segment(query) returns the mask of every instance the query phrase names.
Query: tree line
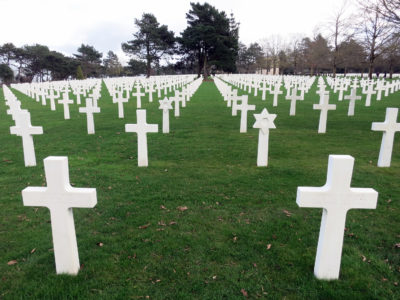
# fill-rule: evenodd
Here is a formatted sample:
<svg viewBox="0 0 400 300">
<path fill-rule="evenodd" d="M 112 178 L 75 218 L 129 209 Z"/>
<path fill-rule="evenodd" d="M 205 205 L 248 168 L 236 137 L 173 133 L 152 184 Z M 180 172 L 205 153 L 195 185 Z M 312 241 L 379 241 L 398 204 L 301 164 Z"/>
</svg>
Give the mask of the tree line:
<svg viewBox="0 0 400 300">
<path fill-rule="evenodd" d="M 196 73 L 205 77 L 214 72 L 229 72 L 252 73 L 265 71 L 275 74 L 307 74 L 332 73 L 334 77 L 337 72 L 343 73 L 352 72 L 362 73 L 367 72 L 371 78 L 374 72 L 392 74 L 400 71 L 400 0 L 359 0 L 359 7 L 356 14 L 348 16 L 346 4 L 333 13 L 332 17 L 320 26 L 320 32 L 315 33 L 313 38 L 295 34 L 286 39 L 278 35 L 273 35 L 247 46 L 239 41 L 239 25 L 232 14 L 228 16 L 224 11 L 220 11 L 210 4 L 190 3 L 191 7 L 186 16 L 187 28 L 178 36 L 165 25 L 161 25 L 152 13 L 144 13 L 141 18 L 133 20 L 136 28 L 132 40 L 122 43 L 122 50 L 132 57 L 124 68 L 115 53 L 110 50 L 105 57 L 92 46 L 83 44 L 77 49 L 77 53 L 70 57 L 39 44 L 16 47 L 11 42 L 0 46 L 0 80 L 22 82 L 37 80 L 61 80 L 71 78 L 107 77 L 137 75 Z"/>
</svg>

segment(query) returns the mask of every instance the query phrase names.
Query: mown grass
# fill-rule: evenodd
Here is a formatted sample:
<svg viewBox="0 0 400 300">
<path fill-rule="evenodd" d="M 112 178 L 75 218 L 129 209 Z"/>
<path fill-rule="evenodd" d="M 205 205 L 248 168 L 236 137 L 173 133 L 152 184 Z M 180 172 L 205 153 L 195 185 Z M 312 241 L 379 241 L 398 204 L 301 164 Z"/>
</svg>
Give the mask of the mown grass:
<svg viewBox="0 0 400 300">
<path fill-rule="evenodd" d="M 254 119 L 251 112 L 248 119 L 248 134 L 239 133 L 239 116 L 233 118 L 213 82 L 204 82 L 177 119 L 170 114 L 171 134 L 148 134 L 149 168 L 138 168 L 136 135 L 124 132 L 124 124 L 136 122 L 135 102 L 131 100 L 125 107 L 125 119 L 118 119 L 117 109 L 103 85 L 100 114 L 95 115 L 96 135 L 87 135 L 85 114 L 79 114 L 77 106 L 71 107 L 71 120 L 64 120 L 61 104 L 54 112 L 18 92 L 17 96 L 31 113 L 33 125 L 44 126 L 44 135 L 34 136 L 38 166 L 24 168 L 21 138 L 9 134 L 9 127 L 14 124 L 7 114 L 1 90 L 0 99 L 0 298 L 15 299 L 99 298 L 106 299 L 227 299 L 255 298 L 320 299 L 399 299 L 400 264 L 399 251 L 394 245 L 400 242 L 399 196 L 400 192 L 400 140 L 396 137 L 391 168 L 376 167 L 382 133 L 370 131 L 372 121 L 384 121 L 385 107 L 399 107 L 399 92 L 377 103 L 374 97 L 372 108 L 365 107 L 361 101 L 357 102 L 354 117 L 347 117 L 348 101 L 339 102 L 331 93 L 331 102 L 337 104 L 337 110 L 328 112 L 327 134 L 317 134 L 319 111 L 312 110 L 312 104 L 318 102 L 315 84 L 302 102 L 298 102 L 296 116 L 289 117 L 289 102 L 281 98 L 278 107 L 272 107 L 271 95 L 265 102 L 260 97 L 249 96 L 250 104 L 256 104 L 258 113 L 266 106 L 271 113 L 277 113 L 276 128 L 270 132 L 269 167 L 256 168 L 258 130 L 251 129 Z M 313 269 L 322 209 L 299 209 L 295 203 L 297 186 L 322 186 L 325 182 L 329 154 L 348 154 L 356 157 L 352 186 L 375 188 L 379 193 L 377 210 L 353 210 L 348 213 L 344 243 L 340 280 L 327 282 L 315 279 Z M 46 208 L 23 207 L 20 191 L 28 186 L 45 185 L 43 159 L 51 155 L 69 156 L 70 181 L 77 187 L 93 187 L 97 189 L 98 203 L 94 209 L 73 209 L 82 269 L 77 276 L 55 275 L 49 212 Z M 161 131 L 161 114 L 157 102 L 144 101 L 148 123 L 158 123 Z M 18 260 L 17 265 L 6 265 L 10 260 Z M 187 211 L 178 210 L 187 205 Z"/>
</svg>

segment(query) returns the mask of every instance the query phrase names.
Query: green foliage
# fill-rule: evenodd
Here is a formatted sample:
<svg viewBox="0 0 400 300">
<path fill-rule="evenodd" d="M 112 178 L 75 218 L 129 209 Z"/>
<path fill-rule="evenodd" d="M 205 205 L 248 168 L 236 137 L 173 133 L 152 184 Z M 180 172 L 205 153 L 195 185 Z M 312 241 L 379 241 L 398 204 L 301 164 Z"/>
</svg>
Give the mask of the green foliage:
<svg viewBox="0 0 400 300">
<path fill-rule="evenodd" d="M 122 44 L 122 49 L 127 53 L 138 57 L 138 58 L 146 61 L 147 77 L 149 77 L 151 73 L 151 65 L 158 62 L 164 54 L 173 54 L 175 42 L 174 33 L 168 30 L 168 28 L 165 24 L 160 26 L 154 14 L 144 13 L 141 19 L 135 19 L 135 24 L 139 30 L 134 35 L 134 39 Z"/>
<path fill-rule="evenodd" d="M 184 31 L 180 40 L 184 52 L 192 52 L 198 63 L 198 76 L 202 72 L 206 78 L 210 73 L 210 67 L 228 72 L 234 72 L 236 68 L 235 64 L 238 51 L 238 26 L 233 17 L 228 18 L 223 11 L 219 11 L 214 7 L 207 3 L 202 4 L 198 3 L 191 3 L 191 9 L 186 15 L 188 26 Z"/>
<path fill-rule="evenodd" d="M 2 164 L 0 171 L 0 297 L 7 299 L 147 299 L 229 299 L 244 299 L 242 289 L 253 299 L 399 299 L 399 250 L 395 245 L 399 243 L 400 177 L 400 140 L 396 136 L 391 168 L 376 167 L 382 133 L 371 131 L 371 123 L 383 121 L 386 107 L 398 105 L 399 92 L 379 101 L 373 99 L 372 107 L 364 107 L 365 96 L 357 103 L 354 117 L 347 117 L 348 102 L 338 102 L 331 91 L 330 102 L 337 105 L 337 110 L 328 112 L 327 134 L 317 134 L 319 112 L 311 108 L 318 100 L 315 84 L 297 107 L 296 116 L 289 116 L 290 101 L 285 101 L 281 94 L 278 107 L 273 107 L 271 97 L 261 102 L 261 96 L 249 96 L 249 102 L 257 106 L 256 114 L 266 107 L 270 113 L 277 113 L 276 129 L 270 131 L 269 152 L 269 167 L 256 168 L 258 130 L 251 129 L 254 119 L 249 112 L 248 133 L 239 133 L 240 116 L 234 117 L 212 82 L 204 82 L 178 118 L 170 117 L 171 134 L 148 134 L 149 168 L 137 168 L 137 135 L 124 132 L 125 123 L 136 123 L 136 103 L 132 97 L 125 105 L 125 119 L 118 119 L 117 106 L 103 87 L 100 101 L 101 113 L 95 115 L 96 135 L 87 135 L 85 114 L 78 113 L 78 106 L 70 105 L 71 120 L 64 120 L 61 103 L 55 112 L 16 91 L 17 97 L 31 113 L 33 125 L 42 125 L 46 134 L 34 136 L 38 167 L 24 168 L 21 138 L 8 133 L 13 122 L 10 116 L 5 114 L 5 102 L 0 88 L 0 157 Z M 374 187 L 379 193 L 377 210 L 350 210 L 347 216 L 340 279 L 336 281 L 320 281 L 313 276 L 313 268 L 321 219 L 321 209 L 299 208 L 295 203 L 297 186 L 321 186 L 326 182 L 328 154 L 348 154 L 355 157 L 352 187 Z M 78 276 L 56 276 L 49 213 L 47 208 L 23 207 L 20 191 L 28 186 L 45 186 L 43 159 L 51 155 L 69 156 L 70 181 L 74 187 L 91 187 L 97 189 L 98 203 L 94 209 L 73 209 L 81 267 Z M 150 104 L 145 97 L 142 101 L 143 108 L 147 110 L 147 122 L 161 124 L 163 118 L 156 99 Z M 17 265 L 6 265 L 11 260 L 17 260 Z M 187 210 L 177 209 L 186 206 Z"/>
<path fill-rule="evenodd" d="M 133 76 L 141 75 L 142 74 L 146 74 L 147 69 L 146 68 L 146 63 L 142 61 L 133 59 L 132 59 L 128 62 L 128 66 L 126 67 L 126 71 L 128 75 Z"/>
<path fill-rule="evenodd" d="M 90 77 L 98 77 L 101 73 L 101 61 L 102 53 L 98 52 L 93 46 L 83 44 L 77 49 L 78 53 L 73 55 L 76 57 L 80 64 L 85 78 Z"/>
<path fill-rule="evenodd" d="M 76 70 L 76 79 L 82 80 L 83 78 L 84 80 L 84 77 L 81 66 L 79 64 Z"/>
<path fill-rule="evenodd" d="M 11 68 L 6 64 L 0 64 L 0 78 L 1 82 L 6 83 L 8 83 L 14 79 L 14 74 Z"/>
<path fill-rule="evenodd" d="M 263 51 L 261 47 L 258 43 L 251 43 L 247 48 L 245 44 L 239 43 L 239 47 L 237 61 L 237 68 L 240 73 L 255 73 L 256 70 L 264 67 L 264 55 Z"/>
<path fill-rule="evenodd" d="M 119 61 L 118 56 L 112 51 L 107 52 L 107 57 L 103 60 L 103 64 L 105 73 L 106 76 L 113 77 L 120 76 L 122 73 L 123 69 L 121 64 Z"/>
<path fill-rule="evenodd" d="M 10 66 L 10 62 L 14 57 L 15 50 L 18 49 L 11 43 L 6 43 L 1 46 L 0 47 L 0 57 L 4 63 Z"/>
</svg>

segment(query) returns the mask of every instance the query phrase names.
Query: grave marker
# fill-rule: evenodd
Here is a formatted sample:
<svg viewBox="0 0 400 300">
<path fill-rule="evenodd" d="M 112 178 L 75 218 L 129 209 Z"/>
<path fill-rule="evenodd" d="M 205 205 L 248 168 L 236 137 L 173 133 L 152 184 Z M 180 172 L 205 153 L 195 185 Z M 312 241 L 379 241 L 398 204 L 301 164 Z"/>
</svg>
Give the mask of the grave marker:
<svg viewBox="0 0 400 300">
<path fill-rule="evenodd" d="M 40 126 L 31 126 L 31 120 L 30 113 L 26 111 L 21 111 L 15 114 L 15 126 L 10 127 L 10 133 L 22 137 L 24 158 L 25 166 L 36 166 L 36 159 L 33 139 L 32 135 L 36 134 L 43 134 L 43 128 Z"/>
<path fill-rule="evenodd" d="M 22 191 L 22 195 L 24 206 L 32 206 L 47 207 L 50 211 L 56 270 L 57 274 L 65 274 L 76 275 L 80 268 L 73 214 L 72 208 L 92 208 L 97 204 L 96 189 L 92 188 L 75 188 L 70 185 L 68 165 L 68 157 L 59 157 L 51 156 L 44 159 L 44 164 L 47 187 L 27 187 Z"/>
<path fill-rule="evenodd" d="M 393 148 L 394 137 L 396 132 L 400 130 L 400 123 L 397 123 L 398 108 L 386 108 L 386 112 L 385 121 L 381 123 L 376 122 L 372 123 L 372 131 L 383 131 L 383 135 L 381 145 L 378 162 L 378 167 L 390 167 L 391 159 Z"/>
<path fill-rule="evenodd" d="M 298 187 L 296 203 L 301 207 L 316 208 L 323 208 L 321 224 L 314 271 L 315 276 L 319 279 L 323 279 L 327 280 L 338 279 L 339 275 L 343 242 L 346 217 L 348 210 L 353 209 L 375 209 L 377 204 L 378 193 L 374 190 L 370 188 L 354 188 L 350 187 L 354 162 L 354 158 L 348 155 L 329 155 L 327 178 L 326 184 L 321 187 Z"/>
<path fill-rule="evenodd" d="M 253 128 L 259 128 L 258 148 L 257 161 L 257 166 L 267 166 L 268 162 L 269 135 L 269 129 L 276 129 L 274 122 L 277 115 L 275 114 L 269 114 L 265 107 L 260 114 L 254 114 L 256 121 L 253 126 Z"/>
<path fill-rule="evenodd" d="M 125 132 L 136 132 L 138 137 L 138 166 L 140 167 L 144 166 L 148 167 L 148 160 L 147 137 L 147 133 L 152 132 L 158 132 L 158 124 L 147 124 L 146 119 L 146 111 L 147 110 L 143 109 L 136 110 L 137 120 L 137 124 L 125 124 Z"/>
</svg>

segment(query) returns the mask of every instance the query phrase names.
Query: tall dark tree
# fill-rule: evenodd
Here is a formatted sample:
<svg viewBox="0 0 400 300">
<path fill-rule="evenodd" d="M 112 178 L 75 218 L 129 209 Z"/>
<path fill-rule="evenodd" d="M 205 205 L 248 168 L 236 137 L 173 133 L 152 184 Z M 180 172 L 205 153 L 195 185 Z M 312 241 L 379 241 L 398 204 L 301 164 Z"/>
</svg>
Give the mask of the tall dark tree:
<svg viewBox="0 0 400 300">
<path fill-rule="evenodd" d="M 50 73 L 52 80 L 64 80 L 70 77 L 75 77 L 76 69 L 79 64 L 77 60 L 70 57 L 66 57 L 61 53 L 55 51 L 51 51 L 46 57 L 46 68 Z"/>
<path fill-rule="evenodd" d="M 139 60 L 133 59 L 132 59 L 128 62 L 128 66 L 124 68 L 127 74 L 127 75 L 134 76 L 145 74 L 147 70 L 147 66 L 145 62 Z"/>
<path fill-rule="evenodd" d="M 14 74 L 11 68 L 6 64 L 0 64 L 0 82 L 8 84 L 6 83 L 8 83 L 12 81 L 14 77 Z"/>
<path fill-rule="evenodd" d="M 2 59 L 3 63 L 7 64 L 7 66 L 10 66 L 10 63 L 14 56 L 16 48 L 13 43 L 6 43 L 1 46 L 0 47 L 0 58 Z"/>
<path fill-rule="evenodd" d="M 48 65 L 46 59 L 47 55 L 49 55 L 50 51 L 48 47 L 40 44 L 33 45 L 25 46 L 26 56 L 27 61 L 26 66 L 24 72 L 27 76 L 30 82 L 37 76 L 40 81 L 43 81 Z"/>
<path fill-rule="evenodd" d="M 198 3 L 191 3 L 191 8 L 186 15 L 188 25 L 182 34 L 180 42 L 185 50 L 193 52 L 197 59 L 198 65 L 198 76 L 202 71 L 206 79 L 210 71 L 208 67 L 213 66 L 217 69 L 229 72 L 235 71 L 236 67 L 235 63 L 237 58 L 239 45 L 238 40 L 238 36 L 239 24 L 235 22 L 233 15 L 228 19 L 224 11 L 219 11 L 214 7 L 207 3 L 202 4 Z"/>
<path fill-rule="evenodd" d="M 113 51 L 109 51 L 107 54 L 107 56 L 103 61 L 104 68 L 105 72 L 105 75 L 108 76 L 113 77 L 120 76 L 122 72 L 122 66 L 120 62 L 119 61 L 118 57 Z"/>
<path fill-rule="evenodd" d="M 170 54 L 170 55 L 174 53 L 175 39 L 173 32 L 168 30 L 166 25 L 160 25 L 154 15 L 149 13 L 144 13 L 141 19 L 135 19 L 135 24 L 139 31 L 133 34 L 134 39 L 122 44 L 122 48 L 124 52 L 131 54 L 142 60 L 146 61 L 147 77 L 150 77 L 152 65 L 158 64 L 163 55 Z"/>
<path fill-rule="evenodd" d="M 85 77 L 97 77 L 100 75 L 101 71 L 101 61 L 102 55 L 103 54 L 98 51 L 92 46 L 82 44 L 77 50 L 79 54 L 74 54 L 74 55 L 80 63 L 83 73 Z"/>
</svg>

